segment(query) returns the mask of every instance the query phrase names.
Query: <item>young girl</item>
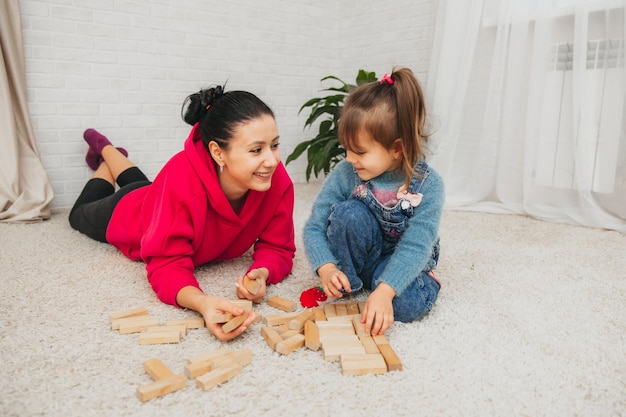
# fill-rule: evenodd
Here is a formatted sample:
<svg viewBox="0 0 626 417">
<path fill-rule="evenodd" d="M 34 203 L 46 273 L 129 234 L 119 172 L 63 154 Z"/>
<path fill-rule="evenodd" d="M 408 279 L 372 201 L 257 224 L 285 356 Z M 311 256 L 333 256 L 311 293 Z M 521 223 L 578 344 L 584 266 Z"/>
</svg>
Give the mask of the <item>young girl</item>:
<svg viewBox="0 0 626 417">
<path fill-rule="evenodd" d="M 367 299 L 361 320 L 366 331 L 374 335 L 384 334 L 394 321 L 410 322 L 424 316 L 432 307 L 438 295 L 440 285 L 433 272 L 439 257 L 438 231 L 444 200 L 444 186 L 441 178 L 424 160 L 423 142 L 426 138 L 424 127 L 426 114 L 421 87 L 410 69 L 401 68 L 383 76 L 382 80 L 357 87 L 346 99 L 339 121 L 339 141 L 346 150 L 346 159 L 337 164 L 324 183 L 317 197 L 304 229 L 305 250 L 312 266 L 321 279 L 321 286 L 326 295 L 332 298 L 363 289 L 372 290 Z"/>
<path fill-rule="evenodd" d="M 295 250 L 293 215 L 294 194 L 293 185 L 280 160 L 278 130 L 272 110 L 253 94 L 242 91 L 225 92 L 218 86 L 188 96 L 183 105 L 185 121 L 193 126 L 182 151 L 170 159 L 151 183 L 141 171 L 126 158 L 126 150 L 113 147 L 108 139 L 93 129 L 85 130 L 84 137 L 90 147 L 86 160 L 95 171 L 70 212 L 69 221 L 73 228 L 99 241 L 111 243 L 132 260 L 142 260 L 146 263 L 147 277 L 159 299 L 166 303 L 195 310 L 204 316 L 209 331 L 222 341 L 230 340 L 245 331 L 254 319 L 253 313 L 235 331 L 224 333 L 220 325 L 211 323 L 211 315 L 224 312 L 240 315 L 244 311 L 224 299 L 203 293 L 194 275 L 194 267 L 208 262 L 237 258 L 254 245 L 253 262 L 245 275 L 260 282 L 260 289 L 252 295 L 243 284 L 244 277 L 238 277 L 236 295 L 259 303 L 266 294 L 266 283 L 277 283 L 291 272 Z M 115 192 L 116 181 L 120 188 Z"/>
</svg>

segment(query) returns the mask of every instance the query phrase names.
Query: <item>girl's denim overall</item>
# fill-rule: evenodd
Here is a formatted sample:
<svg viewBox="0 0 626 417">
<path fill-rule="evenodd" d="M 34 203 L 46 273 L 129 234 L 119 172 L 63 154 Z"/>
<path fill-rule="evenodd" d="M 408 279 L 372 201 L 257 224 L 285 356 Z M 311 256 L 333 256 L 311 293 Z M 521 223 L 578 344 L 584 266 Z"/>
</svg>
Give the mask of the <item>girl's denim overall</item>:
<svg viewBox="0 0 626 417">
<path fill-rule="evenodd" d="M 332 209 L 327 230 L 327 235 L 331 250 L 338 261 L 337 267 L 348 276 L 353 293 L 365 288 L 371 291 L 377 287 L 382 273 L 406 228 L 408 218 L 413 217 L 414 209 L 407 200 L 401 200 L 392 208 L 385 207 L 379 203 L 372 193 L 369 183 L 364 182 L 357 177 L 358 181 L 355 187 L 354 198 L 335 204 Z M 395 321 L 409 322 L 418 319 L 430 311 L 438 295 L 440 286 L 430 271 L 437 266 L 439 251 L 439 239 L 433 247 L 431 258 L 422 272 L 417 271 L 414 279 L 404 292 L 394 297 L 393 304 Z M 423 182 L 429 174 L 426 164 L 421 162 L 416 166 L 419 177 L 413 176 L 410 185 L 410 192 L 415 194 L 419 193 Z"/>
</svg>

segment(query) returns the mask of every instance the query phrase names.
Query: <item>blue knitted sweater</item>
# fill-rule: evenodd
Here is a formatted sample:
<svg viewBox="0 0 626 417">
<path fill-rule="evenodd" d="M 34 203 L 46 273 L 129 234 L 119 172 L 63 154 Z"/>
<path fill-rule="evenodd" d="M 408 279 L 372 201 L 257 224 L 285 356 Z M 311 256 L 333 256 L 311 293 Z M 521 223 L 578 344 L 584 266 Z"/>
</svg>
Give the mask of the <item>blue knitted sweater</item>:
<svg viewBox="0 0 626 417">
<path fill-rule="evenodd" d="M 439 174 L 429 167 L 430 174 L 425 180 L 420 191 L 423 195 L 422 201 L 415 209 L 414 215 L 409 219 L 407 227 L 380 278 L 384 282 L 391 285 L 399 296 L 426 266 L 431 256 L 433 247 L 438 237 L 438 231 L 444 203 L 444 184 Z M 351 164 L 344 160 L 337 164 L 325 181 L 313 205 L 311 214 L 305 225 L 303 238 L 306 254 L 314 271 L 324 264 L 337 262 L 328 245 L 326 231 L 328 219 L 333 205 L 353 197 L 353 193 L 358 177 Z M 396 172 L 383 174 L 369 181 L 374 189 L 397 190 L 404 182 L 405 176 Z"/>
</svg>

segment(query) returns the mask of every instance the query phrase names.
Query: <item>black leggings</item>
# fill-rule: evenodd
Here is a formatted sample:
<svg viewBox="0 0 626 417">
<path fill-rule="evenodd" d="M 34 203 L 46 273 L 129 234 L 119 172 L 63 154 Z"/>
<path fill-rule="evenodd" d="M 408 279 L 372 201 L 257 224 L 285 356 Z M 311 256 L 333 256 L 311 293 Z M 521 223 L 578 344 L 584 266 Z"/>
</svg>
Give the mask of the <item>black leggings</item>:
<svg viewBox="0 0 626 417">
<path fill-rule="evenodd" d="M 93 178 L 88 181 L 70 212 L 69 217 L 70 226 L 97 241 L 106 242 L 106 231 L 114 209 L 122 197 L 135 190 L 151 183 L 142 171 L 136 167 L 131 167 L 122 172 L 116 180 L 120 188 L 115 193 L 115 187 L 105 179 Z"/>
</svg>

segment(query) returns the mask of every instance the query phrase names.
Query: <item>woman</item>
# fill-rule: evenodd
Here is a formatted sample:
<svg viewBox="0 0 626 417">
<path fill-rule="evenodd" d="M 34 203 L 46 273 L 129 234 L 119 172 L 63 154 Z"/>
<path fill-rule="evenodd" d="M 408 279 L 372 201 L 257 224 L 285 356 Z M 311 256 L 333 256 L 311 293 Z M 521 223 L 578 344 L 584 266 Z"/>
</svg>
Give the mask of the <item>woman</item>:
<svg viewBox="0 0 626 417">
<path fill-rule="evenodd" d="M 114 147 L 107 138 L 92 129 L 85 131 L 84 138 L 90 146 L 86 160 L 95 171 L 93 178 L 89 180 L 71 211 L 69 220 L 72 227 L 97 240 L 110 243 L 131 259 L 145 261 L 149 281 L 161 301 L 180 307 L 189 308 L 201 313 L 210 332 L 223 342 L 242 334 L 255 319 L 253 313 L 234 331 L 225 334 L 220 325 L 211 323 L 211 316 L 225 312 L 240 316 L 244 311 L 225 299 L 203 293 L 194 274 L 194 267 L 212 261 L 219 261 L 239 257 L 254 245 L 253 261 L 245 275 L 261 282 L 260 289 L 253 295 L 243 284 L 244 276 L 237 278 L 237 297 L 260 302 L 266 294 L 266 284 L 281 282 L 291 271 L 295 250 L 293 216 L 294 191 L 293 184 L 280 160 L 278 130 L 272 110 L 255 95 L 242 91 L 224 92 L 222 87 L 216 86 L 190 95 L 183 104 L 184 120 L 193 126 L 182 151 L 170 159 L 152 182 L 128 159 L 124 149 Z M 115 182 L 120 186 L 115 193 Z"/>
</svg>

